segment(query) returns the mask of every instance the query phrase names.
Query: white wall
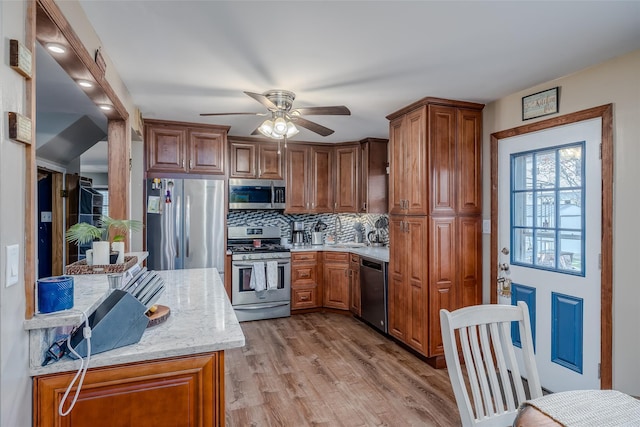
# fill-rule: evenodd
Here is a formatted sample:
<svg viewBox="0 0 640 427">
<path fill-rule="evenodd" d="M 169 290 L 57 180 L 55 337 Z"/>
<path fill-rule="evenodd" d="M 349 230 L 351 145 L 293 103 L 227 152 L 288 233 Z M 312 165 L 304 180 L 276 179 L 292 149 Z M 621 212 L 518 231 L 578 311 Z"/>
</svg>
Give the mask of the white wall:
<svg viewBox="0 0 640 427">
<path fill-rule="evenodd" d="M 25 184 L 26 158 L 24 145 L 8 139 L 6 112 L 11 111 L 26 115 L 25 102 L 25 79 L 8 66 L 9 51 L 8 53 L 9 39 L 16 39 L 24 43 L 26 34 L 26 17 L 27 1 L 0 1 L 0 55 L 3 59 L 0 69 L 0 101 L 2 116 L 0 123 L 0 370 L 0 426 L 10 427 L 31 425 L 31 385 L 28 373 L 28 338 L 23 326 L 25 307 L 24 276 L 23 265 L 21 261 L 18 284 L 5 288 L 5 261 L 7 245 L 20 244 L 20 259 L 24 260 L 25 238 Z"/>
<path fill-rule="evenodd" d="M 490 134 L 499 131 L 523 125 L 521 118 L 521 97 L 556 86 L 560 86 L 560 115 L 566 114 L 610 103 L 614 104 L 614 165 L 613 252 L 613 387 L 636 396 L 640 396 L 640 309 L 640 287 L 637 270 L 640 260 L 638 245 L 640 241 L 640 228 L 637 221 L 640 204 L 637 187 L 640 180 L 640 50 L 568 76 L 538 85 L 508 96 L 487 105 L 484 110 L 483 151 L 483 219 L 490 219 Z M 483 241 L 483 266 L 484 300 L 489 301 L 489 283 L 490 247 L 489 236 L 485 235 Z M 548 116 L 525 123 L 543 120 L 553 116 Z"/>
</svg>

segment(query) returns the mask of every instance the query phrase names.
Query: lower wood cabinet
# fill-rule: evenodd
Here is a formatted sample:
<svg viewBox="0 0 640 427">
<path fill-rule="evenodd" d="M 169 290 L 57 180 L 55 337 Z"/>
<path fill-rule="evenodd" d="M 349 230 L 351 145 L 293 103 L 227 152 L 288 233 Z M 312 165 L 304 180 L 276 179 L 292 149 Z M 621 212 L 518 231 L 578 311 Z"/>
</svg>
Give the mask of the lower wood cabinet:
<svg viewBox="0 0 640 427">
<path fill-rule="evenodd" d="M 293 252 L 291 256 L 291 307 L 292 311 L 304 309 L 322 308 L 321 281 L 321 275 L 319 275 L 318 261 L 320 261 L 318 252 Z"/>
<path fill-rule="evenodd" d="M 361 316 L 361 298 L 360 275 L 360 259 L 359 255 L 355 254 L 350 254 L 349 258 L 350 260 L 349 274 L 350 284 L 350 301 L 349 306 L 352 313 L 357 316 Z"/>
<path fill-rule="evenodd" d="M 33 379 L 33 426 L 90 427 L 139 426 L 224 426 L 224 351 L 190 356 L 91 369 L 87 372 L 82 389 L 74 408 L 68 416 L 62 418 L 58 413 L 58 406 L 75 372 L 40 376 Z M 73 388 L 64 410 L 72 399 Z"/>
<path fill-rule="evenodd" d="M 350 309 L 349 302 L 349 253 L 337 252 L 324 252 L 323 258 L 324 290 L 324 307 L 346 310 Z"/>
</svg>

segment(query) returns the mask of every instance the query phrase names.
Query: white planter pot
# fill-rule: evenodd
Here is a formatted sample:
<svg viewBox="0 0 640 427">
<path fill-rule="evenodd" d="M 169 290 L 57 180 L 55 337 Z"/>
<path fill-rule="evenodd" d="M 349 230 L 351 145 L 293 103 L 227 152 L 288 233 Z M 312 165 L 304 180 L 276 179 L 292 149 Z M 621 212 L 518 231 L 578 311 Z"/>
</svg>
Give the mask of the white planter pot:
<svg viewBox="0 0 640 427">
<path fill-rule="evenodd" d="M 118 252 L 118 256 L 117 259 L 116 264 L 120 264 L 124 263 L 125 246 L 124 242 L 113 242 L 111 245 L 112 251 L 117 252 Z"/>
<path fill-rule="evenodd" d="M 110 264 L 110 257 L 109 259 L 110 252 L 110 245 L 108 241 L 94 241 L 93 244 L 93 265 L 106 265 Z"/>
</svg>

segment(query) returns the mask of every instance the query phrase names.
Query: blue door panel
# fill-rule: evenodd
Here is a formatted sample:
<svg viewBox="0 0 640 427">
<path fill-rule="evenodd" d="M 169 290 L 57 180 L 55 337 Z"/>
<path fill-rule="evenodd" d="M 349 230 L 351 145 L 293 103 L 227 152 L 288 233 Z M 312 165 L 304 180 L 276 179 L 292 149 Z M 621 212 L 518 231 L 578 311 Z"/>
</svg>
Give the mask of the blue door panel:
<svg viewBox="0 0 640 427">
<path fill-rule="evenodd" d="M 512 293 L 511 304 L 516 306 L 519 301 L 523 301 L 528 305 L 532 332 L 533 345 L 535 351 L 536 335 L 536 289 L 528 286 L 512 283 Z M 521 344 L 519 326 L 516 322 L 512 322 L 511 329 L 512 340 L 514 345 L 521 348 Z"/>
<path fill-rule="evenodd" d="M 551 360 L 555 363 L 582 374 L 583 368 L 583 305 L 583 299 L 567 295 L 556 293 L 552 293 L 551 328 L 552 341 L 551 346 Z"/>
</svg>

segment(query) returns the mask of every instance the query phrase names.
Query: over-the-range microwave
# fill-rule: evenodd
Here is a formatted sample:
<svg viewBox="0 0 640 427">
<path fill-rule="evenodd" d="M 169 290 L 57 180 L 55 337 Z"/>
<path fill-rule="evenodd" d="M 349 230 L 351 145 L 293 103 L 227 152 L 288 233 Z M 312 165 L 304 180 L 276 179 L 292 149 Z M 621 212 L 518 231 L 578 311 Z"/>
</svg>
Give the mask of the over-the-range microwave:
<svg viewBox="0 0 640 427">
<path fill-rule="evenodd" d="M 242 179 L 229 179 L 229 210 L 240 209 L 285 209 L 285 180 Z"/>
</svg>

